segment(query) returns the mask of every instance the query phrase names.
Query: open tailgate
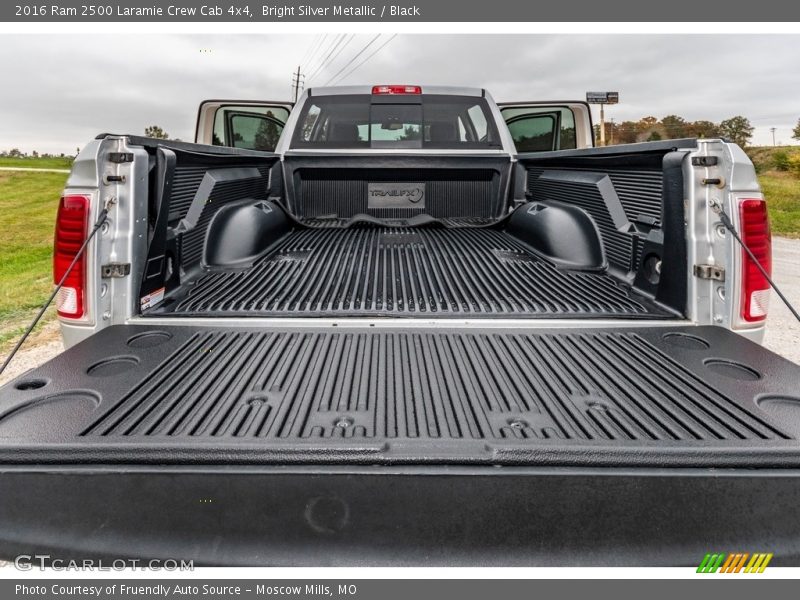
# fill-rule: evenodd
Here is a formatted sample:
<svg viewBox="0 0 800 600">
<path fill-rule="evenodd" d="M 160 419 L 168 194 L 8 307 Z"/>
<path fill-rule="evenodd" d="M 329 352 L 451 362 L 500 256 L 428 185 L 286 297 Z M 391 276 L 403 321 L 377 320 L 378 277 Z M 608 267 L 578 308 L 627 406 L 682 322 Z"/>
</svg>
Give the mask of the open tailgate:
<svg viewBox="0 0 800 600">
<path fill-rule="evenodd" d="M 164 556 L 190 558 L 213 564 L 477 564 L 649 564 L 696 563 L 709 548 L 774 551 L 777 563 L 800 559 L 800 367 L 722 328 L 674 326 L 609 328 L 509 329 L 495 327 L 347 326 L 285 327 L 113 326 L 0 389 L 0 556 L 45 548 L 63 556 Z"/>
</svg>

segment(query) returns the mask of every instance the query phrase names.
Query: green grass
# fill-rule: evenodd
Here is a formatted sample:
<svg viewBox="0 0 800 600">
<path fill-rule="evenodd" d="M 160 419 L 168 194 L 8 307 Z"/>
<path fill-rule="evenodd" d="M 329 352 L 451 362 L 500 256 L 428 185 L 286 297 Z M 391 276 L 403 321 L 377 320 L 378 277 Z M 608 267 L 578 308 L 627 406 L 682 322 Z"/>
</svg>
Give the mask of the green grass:
<svg viewBox="0 0 800 600">
<path fill-rule="evenodd" d="M 795 238 L 800 238 L 800 178 L 785 172 L 770 171 L 759 174 L 759 179 L 767 204 L 770 217 L 772 233 L 776 235 Z"/>
<path fill-rule="evenodd" d="M 762 146 L 758 147 L 748 147 L 744 150 L 755 165 L 761 187 L 767 201 L 773 235 L 800 238 L 800 175 L 789 171 L 781 171 L 777 170 L 779 166 L 777 159 L 779 155 L 789 156 L 800 155 L 800 146 Z"/>
<path fill-rule="evenodd" d="M 66 180 L 66 174 L 55 173 L 5 172 L 0 171 L 0 275 L 0 322 L 5 324 L 41 305 L 52 288 L 51 270 L 53 234 L 58 201 Z"/>
<path fill-rule="evenodd" d="M 19 167 L 28 168 L 51 169 L 69 169 L 72 167 L 73 157 L 55 158 L 16 158 L 0 157 L 0 167 Z"/>
</svg>

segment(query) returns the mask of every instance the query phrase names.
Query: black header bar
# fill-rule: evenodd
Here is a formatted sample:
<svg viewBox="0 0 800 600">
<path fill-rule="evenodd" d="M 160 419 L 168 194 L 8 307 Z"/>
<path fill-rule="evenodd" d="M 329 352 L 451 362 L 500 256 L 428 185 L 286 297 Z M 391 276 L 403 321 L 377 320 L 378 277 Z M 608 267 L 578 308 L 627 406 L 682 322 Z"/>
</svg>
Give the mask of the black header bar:
<svg viewBox="0 0 800 600">
<path fill-rule="evenodd" d="M 503 0 L 421 0 L 412 3 L 401 0 L 395 4 L 366 0 L 344 3 L 321 0 L 291 0 L 275 1 L 253 0 L 129 0 L 122 2 L 92 2 L 85 0 L 18 0 L 0 4 L 0 21 L 11 22 L 342 22 L 711 22 L 800 22 L 800 3 L 783 0 L 707 0 L 701 3 L 694 0 L 645 1 L 639 0 L 574 0 L 570 2 Z"/>
</svg>

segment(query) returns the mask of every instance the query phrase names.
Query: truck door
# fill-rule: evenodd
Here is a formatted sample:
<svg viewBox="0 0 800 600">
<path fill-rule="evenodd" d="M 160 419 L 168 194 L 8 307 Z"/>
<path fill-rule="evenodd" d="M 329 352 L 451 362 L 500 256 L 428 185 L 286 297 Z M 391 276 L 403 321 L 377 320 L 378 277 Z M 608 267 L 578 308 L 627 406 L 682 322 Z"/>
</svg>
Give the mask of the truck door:
<svg viewBox="0 0 800 600">
<path fill-rule="evenodd" d="M 584 102 L 571 101 L 569 102 L 527 102 L 499 103 L 499 107 L 519 153 L 540 152 L 594 147 L 590 107 Z"/>
<path fill-rule="evenodd" d="M 206 100 L 199 106 L 195 141 L 202 144 L 224 146 L 269 152 L 273 151 L 282 132 L 289 114 L 293 107 L 293 102 L 266 101 L 219 100 Z"/>
</svg>

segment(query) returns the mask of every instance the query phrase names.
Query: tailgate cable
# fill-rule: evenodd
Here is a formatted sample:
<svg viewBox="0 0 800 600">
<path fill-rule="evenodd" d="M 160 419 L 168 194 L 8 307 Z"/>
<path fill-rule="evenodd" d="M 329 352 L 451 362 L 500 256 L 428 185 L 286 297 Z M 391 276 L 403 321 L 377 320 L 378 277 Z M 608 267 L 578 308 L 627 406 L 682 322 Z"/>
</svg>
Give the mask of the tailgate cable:
<svg viewBox="0 0 800 600">
<path fill-rule="evenodd" d="M 736 230 L 730 218 L 719 201 L 712 201 L 710 204 L 713 211 L 717 213 L 724 227 L 728 230 L 750 258 L 771 287 L 798 321 L 800 321 L 800 314 L 785 296 L 774 282 L 769 274 L 746 244 L 745 244 Z"/>
<path fill-rule="evenodd" d="M 89 243 L 108 217 L 109 209 L 116 201 L 115 197 L 108 198 L 95 223 L 85 240 L 75 255 L 62 277 L 47 300 L 41 308 L 38 313 L 0 367 L 0 374 L 2 374 L 18 351 L 32 332 L 62 287 L 73 268 L 84 252 Z"/>
</svg>

